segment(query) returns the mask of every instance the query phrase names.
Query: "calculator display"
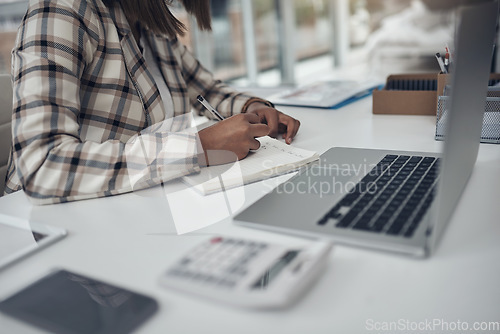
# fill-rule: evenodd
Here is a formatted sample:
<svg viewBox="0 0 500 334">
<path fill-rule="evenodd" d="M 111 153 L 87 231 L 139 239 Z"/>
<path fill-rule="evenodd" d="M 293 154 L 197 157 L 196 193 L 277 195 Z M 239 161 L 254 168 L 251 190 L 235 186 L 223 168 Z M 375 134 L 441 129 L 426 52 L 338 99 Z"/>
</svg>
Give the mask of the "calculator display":
<svg viewBox="0 0 500 334">
<path fill-rule="evenodd" d="M 271 268 L 266 271 L 257 281 L 257 282 L 252 285 L 252 290 L 262 289 L 266 289 L 269 285 L 279 274 L 300 252 L 300 251 L 293 250 L 286 253 L 271 266 Z"/>
</svg>

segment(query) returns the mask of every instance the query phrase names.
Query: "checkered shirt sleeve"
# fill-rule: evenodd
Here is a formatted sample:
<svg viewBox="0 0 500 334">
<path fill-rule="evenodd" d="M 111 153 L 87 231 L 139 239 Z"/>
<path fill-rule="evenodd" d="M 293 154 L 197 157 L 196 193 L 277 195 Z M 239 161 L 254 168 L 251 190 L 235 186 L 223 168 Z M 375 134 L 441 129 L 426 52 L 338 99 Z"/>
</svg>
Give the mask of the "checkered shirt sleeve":
<svg viewBox="0 0 500 334">
<path fill-rule="evenodd" d="M 197 133 L 187 129 L 180 129 L 171 132 L 166 120 L 158 120 L 151 125 L 147 123 L 154 115 L 144 116 L 136 91 L 127 79 L 119 78 L 121 67 L 117 72 L 118 82 L 105 82 L 101 76 L 109 75 L 114 66 L 108 66 L 113 56 L 120 57 L 117 37 L 115 48 L 102 42 L 109 32 L 103 31 L 103 20 L 109 20 L 107 13 L 101 1 L 83 1 L 58 0 L 54 1 L 31 1 L 29 9 L 20 28 L 12 59 L 12 68 L 14 95 L 13 118 L 13 144 L 7 184 L 8 193 L 22 188 L 34 204 L 50 204 L 119 194 L 154 185 L 180 176 L 199 171 L 197 155 L 201 147 Z M 103 113 L 107 105 L 101 102 L 101 115 L 89 108 L 97 98 L 109 104 L 110 111 Z M 97 97 L 95 92 L 98 88 L 104 93 Z M 134 107 L 141 111 L 134 115 Z M 143 103 L 150 103 L 151 98 Z M 183 115 L 189 110 L 182 110 Z"/>
</svg>

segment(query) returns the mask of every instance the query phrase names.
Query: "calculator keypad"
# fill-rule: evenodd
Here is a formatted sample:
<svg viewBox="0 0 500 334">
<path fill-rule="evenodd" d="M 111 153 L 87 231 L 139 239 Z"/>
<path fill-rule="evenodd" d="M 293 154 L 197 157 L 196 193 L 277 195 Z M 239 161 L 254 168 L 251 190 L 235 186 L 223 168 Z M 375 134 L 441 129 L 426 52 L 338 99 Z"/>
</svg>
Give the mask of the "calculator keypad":
<svg viewBox="0 0 500 334">
<path fill-rule="evenodd" d="M 215 237 L 199 246 L 182 258 L 172 268 L 167 271 L 167 276 L 189 280 L 205 285 L 211 285 L 226 288 L 233 288 L 246 278 L 249 272 L 249 267 L 253 261 L 268 249 L 268 245 L 264 243 L 230 238 Z"/>
</svg>

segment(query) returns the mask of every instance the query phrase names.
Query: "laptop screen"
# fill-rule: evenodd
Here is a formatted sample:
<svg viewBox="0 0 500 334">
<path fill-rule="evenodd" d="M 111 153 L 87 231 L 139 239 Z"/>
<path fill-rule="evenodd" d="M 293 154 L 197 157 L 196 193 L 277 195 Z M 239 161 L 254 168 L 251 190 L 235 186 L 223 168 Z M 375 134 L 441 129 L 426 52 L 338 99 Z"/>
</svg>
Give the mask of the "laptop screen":
<svg viewBox="0 0 500 334">
<path fill-rule="evenodd" d="M 460 8 L 457 33 L 455 43 L 456 47 L 451 77 L 451 99 L 442 164 L 436 205 L 437 211 L 436 224 L 433 228 L 430 247 L 434 248 L 453 212 L 467 183 L 475 164 L 478 152 L 487 91 L 488 82 L 497 22 L 498 0 L 477 2 L 473 5 Z"/>
</svg>

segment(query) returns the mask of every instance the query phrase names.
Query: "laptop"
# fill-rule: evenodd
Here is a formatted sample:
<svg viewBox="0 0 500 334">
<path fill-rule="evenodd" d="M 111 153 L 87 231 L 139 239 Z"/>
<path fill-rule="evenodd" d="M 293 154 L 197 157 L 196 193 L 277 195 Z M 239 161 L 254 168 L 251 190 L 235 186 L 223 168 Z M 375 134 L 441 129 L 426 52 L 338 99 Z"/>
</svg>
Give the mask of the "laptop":
<svg viewBox="0 0 500 334">
<path fill-rule="evenodd" d="M 334 147 L 324 153 L 317 164 L 311 166 L 281 185 L 236 216 L 234 220 L 236 224 L 315 238 L 327 238 L 339 243 L 400 253 L 417 257 L 427 257 L 433 253 L 440 239 L 472 172 L 478 153 L 498 11 L 498 0 L 477 2 L 471 6 L 460 8 L 453 71 L 451 82 L 451 101 L 443 154 Z"/>
</svg>

